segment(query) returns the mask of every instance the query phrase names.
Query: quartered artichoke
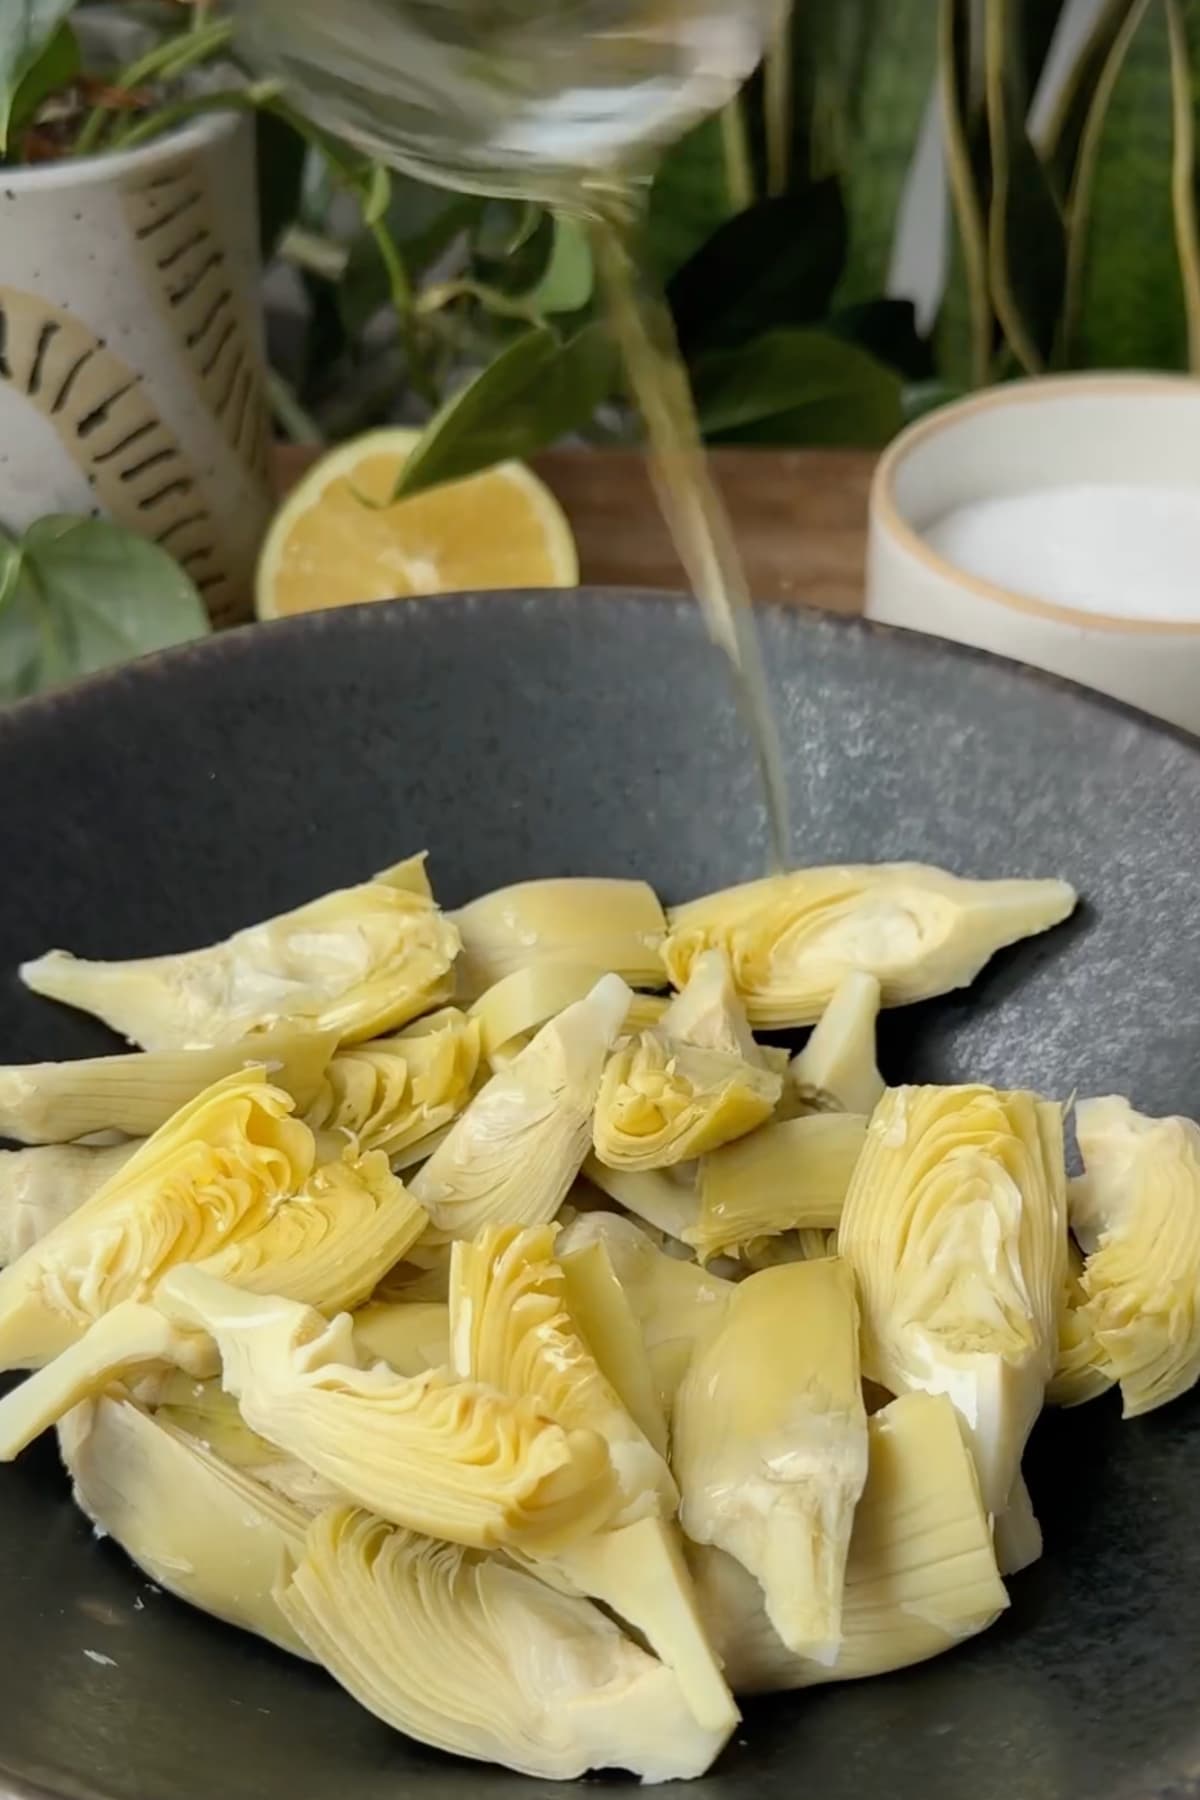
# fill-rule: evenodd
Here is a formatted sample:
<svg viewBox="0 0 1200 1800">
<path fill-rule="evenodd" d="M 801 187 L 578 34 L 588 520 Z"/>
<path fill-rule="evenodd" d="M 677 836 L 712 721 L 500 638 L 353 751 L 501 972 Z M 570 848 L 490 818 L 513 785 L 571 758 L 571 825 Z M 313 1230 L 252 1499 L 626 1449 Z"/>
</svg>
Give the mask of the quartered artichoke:
<svg viewBox="0 0 1200 1800">
<path fill-rule="evenodd" d="M 33 991 L 93 1014 L 148 1051 L 162 1051 L 234 1044 L 254 1033 L 289 1021 L 332 1033 L 342 1042 L 369 1039 L 452 999 L 459 935 L 433 902 L 422 869 L 409 862 L 353 888 L 339 890 L 204 949 L 168 956 L 124 962 L 91 962 L 57 950 L 21 967 L 22 978 Z"/>
<path fill-rule="evenodd" d="M 446 1007 L 395 1035 L 344 1048 L 333 1057 L 303 1116 L 315 1133 L 348 1132 L 363 1150 L 380 1150 L 397 1164 L 420 1156 L 431 1138 L 456 1118 L 469 1101 L 479 1061 L 479 1026 L 455 1009 Z"/>
<path fill-rule="evenodd" d="M 566 1280 L 554 1256 L 554 1229 L 553 1228 L 488 1227 L 472 1242 L 456 1242 L 452 1258 L 449 1309 L 452 1364 L 460 1378 L 486 1385 L 515 1399 L 530 1399 L 542 1414 L 568 1430 L 581 1429 L 597 1433 L 607 1443 L 619 1489 L 617 1509 L 609 1524 L 624 1525 L 646 1516 L 673 1516 L 679 1495 L 664 1459 L 638 1426 L 603 1373 L 569 1311 Z"/>
<path fill-rule="evenodd" d="M 1028 1094 L 977 1087 L 904 1087 L 888 1091 L 873 1116 L 846 1200 L 839 1230 L 839 1251 L 855 1267 L 863 1313 L 863 1373 L 894 1393 L 916 1390 L 949 1394 L 970 1432 L 986 1508 L 996 1514 L 1005 1506 L 1055 1361 L 1060 1303 L 1066 1279 L 1066 1208 L 1061 1107 Z"/>
<path fill-rule="evenodd" d="M 591 967 L 594 981 L 603 972 L 617 972 L 633 987 L 659 988 L 664 985 L 659 946 L 667 925 L 654 890 L 641 881 L 586 878 L 558 878 L 520 883 L 482 896 L 459 910 L 453 919 L 462 938 L 463 954 L 459 970 L 459 994 L 473 1000 L 515 971 L 543 963 Z"/>
<path fill-rule="evenodd" d="M 470 1017 L 478 1027 L 482 1054 L 493 1068 L 507 1065 L 541 1027 L 568 1007 L 587 997 L 602 971 L 591 964 L 539 962 L 513 971 L 484 992 L 471 1006 Z M 657 1023 L 670 1002 L 665 996 L 633 993 L 624 1024 L 627 1030 L 637 1030 Z"/>
<path fill-rule="evenodd" d="M 1083 1100 L 1076 1108 L 1076 1132 L 1086 1174 L 1071 1184 L 1071 1226 L 1087 1257 L 1079 1283 L 1086 1298 L 1078 1323 L 1099 1344 L 1099 1370 L 1120 1383 L 1125 1418 L 1135 1417 L 1167 1403 L 1191 1388 L 1200 1376 L 1200 1126 L 1180 1116 L 1155 1119 L 1137 1113 L 1123 1097 Z"/>
<path fill-rule="evenodd" d="M 135 1142 L 124 1142 L 104 1147 L 52 1143 L 20 1151 L 0 1151 L 0 1265 L 11 1263 L 70 1215 L 123 1168 L 140 1146 Z"/>
<path fill-rule="evenodd" d="M 288 1024 L 255 1034 L 251 1044 L 223 1045 L 203 1050 L 164 1051 L 0 1068 L 0 1135 L 25 1144 L 63 1143 L 114 1130 L 136 1140 L 150 1135 L 205 1089 L 252 1064 L 261 1064 L 275 1084 L 290 1094 L 301 1111 L 313 1101 L 336 1042 L 336 1034 Z"/>
<path fill-rule="evenodd" d="M 569 1007 L 540 1030 L 529 1046 L 485 1084 L 451 1128 L 449 1135 L 412 1180 L 412 1191 L 440 1230 L 468 1238 L 490 1223 L 542 1224 L 554 1216 L 579 1171 L 589 1144 L 591 1119 L 607 1051 L 623 1023 L 631 994 L 617 975 L 602 976 L 585 999 Z"/>
<path fill-rule="evenodd" d="M 697 957 L 712 948 L 724 949 L 752 1025 L 784 1028 L 816 1023 L 846 975 L 860 970 L 879 979 L 885 1005 L 905 1004 L 968 985 L 997 949 L 1063 921 L 1075 907 L 1076 893 L 1062 881 L 969 881 L 920 864 L 883 864 L 808 869 L 735 887 L 671 910 L 663 956 L 672 984 L 684 987 Z"/>
<path fill-rule="evenodd" d="M 313 1171 L 313 1135 L 293 1116 L 291 1098 L 268 1083 L 260 1067 L 224 1079 L 191 1102 L 140 1147 L 106 1184 L 0 1274 L 0 1368 L 36 1367 L 81 1336 L 89 1324 L 122 1299 L 149 1296 L 163 1272 L 175 1263 L 198 1260 L 258 1232 L 271 1218 L 280 1201 L 298 1192 Z"/>
<path fill-rule="evenodd" d="M 296 1300 L 329 1315 L 361 1305 L 371 1295 L 382 1277 L 407 1254 L 428 1226 L 428 1216 L 392 1171 L 382 1150 L 356 1156 L 351 1148 L 342 1160 L 319 1167 L 295 1196 L 280 1202 L 268 1221 L 253 1233 L 228 1242 L 210 1256 L 195 1259 L 200 1267 L 248 1291 Z"/>
<path fill-rule="evenodd" d="M 536 1549 L 556 1548 L 610 1520 L 617 1506 L 615 1479 L 604 1440 L 591 1430 L 563 1430 L 527 1399 L 515 1401 L 477 1383 L 455 1381 L 446 1370 L 403 1378 L 381 1362 L 363 1366 L 349 1314 L 328 1323 L 315 1311 L 285 1300 L 249 1295 L 194 1268 L 172 1270 L 160 1286 L 158 1300 L 176 1322 L 216 1339 L 224 1380 L 251 1428 L 337 1486 L 349 1499 L 399 1524 L 452 1541 L 484 1548 L 509 1543 Z"/>
<path fill-rule="evenodd" d="M 745 1247 L 770 1236 L 801 1229 L 827 1230 L 838 1225 L 853 1171 L 866 1139 L 867 1118 L 849 1113 L 825 1113 L 769 1125 L 703 1158 L 700 1168 L 698 1217 L 684 1235 L 703 1262 L 721 1254 L 740 1255 Z"/>
<path fill-rule="evenodd" d="M 592 1139 L 597 1160 L 621 1170 L 645 1171 L 689 1161 L 755 1129 L 771 1116 L 783 1089 L 780 1076 L 739 1056 L 693 1046 L 663 1036 L 660 1031 L 648 1031 L 615 1052 L 606 1065 L 595 1109 Z"/>
<path fill-rule="evenodd" d="M 591 1153 L 583 1165 L 583 1176 L 586 1182 L 657 1232 L 683 1242 L 699 1220 L 699 1200 L 696 1187 L 698 1164 L 675 1164 L 663 1169 L 639 1169 L 613 1168 Z"/>
<path fill-rule="evenodd" d="M 729 1733 L 702 1728 L 689 1710 L 675 1674 L 629 1641 L 595 1605 L 553 1590 L 519 1568 L 388 1526 L 364 1513 L 345 1508 L 323 1514 L 310 1527 L 305 1556 L 279 1591 L 279 1606 L 315 1656 L 362 1705 L 406 1735 L 459 1755 L 498 1762 L 534 1778 L 571 1780 L 594 1768 L 622 1767 L 650 1782 L 699 1775 L 711 1764 Z"/>
<path fill-rule="evenodd" d="M 569 1254 L 557 1254 L 564 1281 L 566 1308 L 602 1372 L 627 1411 L 660 1456 L 666 1457 L 668 1448 L 667 1415 L 631 1301 L 616 1274 L 606 1244 L 599 1240 Z"/>
<path fill-rule="evenodd" d="M 583 1215 L 559 1233 L 555 1251 L 563 1263 L 595 1243 L 602 1243 L 642 1331 L 643 1341 L 664 1409 L 670 1414 L 677 1390 L 697 1345 L 716 1329 L 735 1290 L 734 1284 L 699 1268 L 694 1262 L 679 1260 L 664 1253 L 640 1227 L 617 1214 L 595 1212 Z"/>
<path fill-rule="evenodd" d="M 126 1398 L 113 1396 L 80 1405 L 64 1419 L 59 1429 L 60 1446 L 78 1505 L 100 1533 L 111 1537 L 155 1583 L 197 1607 L 303 1658 L 312 1654 L 277 1605 L 272 1592 L 283 1567 L 303 1556 L 307 1519 L 305 1514 L 197 1441 L 161 1419 L 153 1419 Z"/>
<path fill-rule="evenodd" d="M 826 1665 L 793 1655 L 780 1641 L 763 1608 L 761 1591 L 734 1559 L 711 1549 L 697 1550 L 690 1558 L 705 1618 L 735 1691 L 747 1694 L 877 1675 L 923 1661 L 988 1628 L 1009 1603 L 993 1554 L 990 1521 L 982 1503 L 973 1463 L 952 1405 L 942 1396 L 911 1394 L 892 1402 L 868 1420 L 869 1474 L 855 1515 L 842 1606 L 842 1641 L 835 1660 Z"/>
<path fill-rule="evenodd" d="M 449 1365 L 449 1307 L 443 1302 L 399 1301 L 373 1301 L 356 1310 L 352 1317 L 355 1341 L 363 1360 L 377 1359 L 386 1363 L 398 1374 L 409 1376 Z"/>
<path fill-rule="evenodd" d="M 754 1038 L 743 1005 L 735 987 L 728 958 L 720 948 L 700 952 L 691 963 L 685 987 L 673 999 L 659 1022 L 659 1031 L 668 1038 L 735 1057 L 762 1068 L 768 1066 L 769 1059 Z"/>
<path fill-rule="evenodd" d="M 882 986 L 876 976 L 856 969 L 841 978 L 803 1050 L 789 1064 L 785 1083 L 784 1108 L 797 1113 L 843 1112 L 870 1115 L 882 1097 L 885 1085 L 876 1064 L 876 1022 L 882 1002 Z"/>
<path fill-rule="evenodd" d="M 783 1266 L 753 1274 L 734 1290 L 718 1329 L 699 1346 L 675 1400 L 673 1465 L 681 1488 L 683 1529 L 694 1543 L 712 1544 L 732 1555 L 761 1584 L 771 1625 L 789 1650 L 819 1662 L 833 1662 L 842 1638 L 842 1591 L 854 1512 L 867 1475 L 868 1441 L 859 1370 L 857 1309 L 852 1271 L 846 1263 L 834 1258 Z"/>
</svg>

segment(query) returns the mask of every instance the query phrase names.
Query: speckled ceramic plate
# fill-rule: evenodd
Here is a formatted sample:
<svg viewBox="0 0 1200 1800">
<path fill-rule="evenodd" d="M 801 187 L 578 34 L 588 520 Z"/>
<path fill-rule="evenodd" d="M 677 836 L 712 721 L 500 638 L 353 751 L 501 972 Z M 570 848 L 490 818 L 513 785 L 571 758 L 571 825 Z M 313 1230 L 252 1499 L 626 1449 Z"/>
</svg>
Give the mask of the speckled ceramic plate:
<svg viewBox="0 0 1200 1800">
<path fill-rule="evenodd" d="M 100 1029 L 22 993 L 12 972 L 19 960 L 54 944 L 116 957 L 190 947 L 428 845 L 437 889 L 447 903 L 519 877 L 564 872 L 646 875 L 670 900 L 756 873 L 763 859 L 763 819 L 749 758 L 718 662 L 690 605 L 658 598 L 560 594 L 410 602 L 313 617 L 177 652 L 0 716 L 0 1053 L 5 1061 L 92 1053 L 109 1041 Z M 1086 899 L 1068 927 L 999 957 L 970 994 L 888 1015 L 882 1059 L 893 1076 L 1027 1083 L 1054 1093 L 1125 1091 L 1150 1112 L 1200 1107 L 1200 745 L 1067 685 L 927 639 L 771 611 L 763 626 L 794 789 L 796 860 L 923 858 L 974 874 L 1063 874 Z M 874 1800 L 1172 1800 L 1200 1793 L 1200 1403 L 1189 1401 L 1127 1426 L 1110 1400 L 1042 1422 L 1028 1473 L 1048 1545 L 1043 1562 L 1012 1583 L 1012 1610 L 992 1632 L 938 1662 L 888 1679 L 760 1703 L 698 1795 Z M 448 1800 L 532 1795 L 538 1784 L 411 1747 L 360 1711 L 325 1678 L 158 1595 L 74 1514 L 49 1444 L 0 1473 L 0 1793 L 112 1800 Z"/>
</svg>

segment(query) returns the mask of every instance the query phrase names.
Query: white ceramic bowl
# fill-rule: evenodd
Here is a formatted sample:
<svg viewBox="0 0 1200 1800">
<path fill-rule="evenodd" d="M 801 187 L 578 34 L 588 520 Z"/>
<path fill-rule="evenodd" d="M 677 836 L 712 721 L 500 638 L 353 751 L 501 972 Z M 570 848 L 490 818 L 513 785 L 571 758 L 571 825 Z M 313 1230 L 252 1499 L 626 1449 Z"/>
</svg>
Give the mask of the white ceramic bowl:
<svg viewBox="0 0 1200 1800">
<path fill-rule="evenodd" d="M 1114 483 L 1200 490 L 1200 383 L 1185 377 L 1118 374 L 1051 377 L 1003 386 L 941 410 L 901 433 L 880 460 L 871 494 L 866 613 L 870 618 L 973 644 L 1058 672 L 1200 733 L 1200 568 L 1197 572 L 1195 620 L 1108 616 L 1014 593 L 957 568 L 930 547 L 924 536 L 936 522 L 966 503 L 1074 483 Z"/>
</svg>

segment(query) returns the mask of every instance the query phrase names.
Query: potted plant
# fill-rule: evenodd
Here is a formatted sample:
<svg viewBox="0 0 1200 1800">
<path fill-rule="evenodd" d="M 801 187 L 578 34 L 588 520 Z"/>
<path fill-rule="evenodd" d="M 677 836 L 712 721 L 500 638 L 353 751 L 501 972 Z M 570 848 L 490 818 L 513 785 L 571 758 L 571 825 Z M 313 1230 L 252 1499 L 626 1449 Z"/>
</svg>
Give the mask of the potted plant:
<svg viewBox="0 0 1200 1800">
<path fill-rule="evenodd" d="M 248 612 L 254 558 L 269 510 L 268 455 L 271 431 L 262 336 L 253 121 L 244 111 L 221 108 L 217 62 L 229 40 L 228 21 L 206 19 L 204 7 L 112 8 L 75 6 L 71 0 L 33 0 L 8 9 L 0 27 L 0 523 L 13 533 L 45 514 L 102 514 L 166 549 L 193 581 L 214 621 L 226 622 Z"/>
</svg>

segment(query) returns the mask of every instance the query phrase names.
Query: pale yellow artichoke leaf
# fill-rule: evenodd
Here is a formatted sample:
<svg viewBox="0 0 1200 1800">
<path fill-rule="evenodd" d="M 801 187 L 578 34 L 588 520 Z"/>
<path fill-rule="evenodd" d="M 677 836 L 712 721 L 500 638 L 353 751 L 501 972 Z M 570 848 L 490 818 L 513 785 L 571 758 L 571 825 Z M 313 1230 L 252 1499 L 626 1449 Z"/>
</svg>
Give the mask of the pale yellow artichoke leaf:
<svg viewBox="0 0 1200 1800">
<path fill-rule="evenodd" d="M 1039 1560 L 1043 1552 L 1043 1537 L 1024 1478 L 1019 1472 L 1005 1506 L 993 1521 L 993 1536 L 998 1571 L 1003 1576 L 1015 1575 Z"/>
<path fill-rule="evenodd" d="M 695 1225 L 683 1235 L 704 1262 L 720 1255 L 740 1256 L 745 1246 L 766 1237 L 803 1229 L 830 1230 L 838 1225 L 853 1171 L 866 1139 L 867 1118 L 849 1113 L 824 1113 L 766 1125 L 747 1136 L 702 1158 L 699 1174 L 699 1211 Z"/>
<path fill-rule="evenodd" d="M 406 1256 L 427 1228 L 429 1218 L 400 1180 L 391 1172 L 386 1155 L 379 1149 L 357 1157 L 351 1150 L 340 1160 L 316 1169 L 296 1195 L 282 1201 L 258 1231 L 227 1243 L 196 1265 L 248 1291 L 296 1300 L 329 1315 L 357 1307 L 368 1299 L 384 1275 Z"/>
<path fill-rule="evenodd" d="M 479 1030 L 482 1055 L 493 1068 L 508 1064 L 537 1031 L 569 1006 L 587 997 L 601 976 L 610 971 L 587 964 L 539 962 L 513 971 L 482 993 L 470 1008 L 470 1017 Z M 666 997 L 635 993 L 631 997 L 623 1028 L 637 1031 L 658 1022 L 669 1003 Z"/>
<path fill-rule="evenodd" d="M 799 1230 L 753 1239 L 742 1246 L 738 1253 L 738 1261 L 748 1273 L 793 1262 L 818 1260 L 837 1254 L 837 1232 L 815 1228 L 804 1228 Z"/>
<path fill-rule="evenodd" d="M 1085 1299 L 1078 1323 L 1099 1345 L 1099 1369 L 1120 1383 L 1125 1418 L 1137 1417 L 1181 1396 L 1200 1379 L 1200 1126 L 1182 1117 L 1151 1118 L 1136 1112 L 1125 1098 L 1113 1096 L 1078 1102 L 1075 1129 L 1086 1174 L 1071 1185 L 1070 1222 L 1086 1256 L 1080 1282 Z"/>
<path fill-rule="evenodd" d="M 699 1214 L 699 1201 L 696 1189 L 697 1164 L 677 1164 L 661 1169 L 632 1170 L 610 1167 L 592 1153 L 583 1164 L 583 1177 L 603 1194 L 655 1230 L 682 1242 L 696 1225 Z"/>
<path fill-rule="evenodd" d="M 1116 1384 L 1108 1358 L 1096 1332 L 1094 1313 L 1089 1310 L 1082 1282 L 1084 1259 L 1073 1239 L 1069 1239 L 1067 1282 L 1059 1312 L 1057 1356 L 1052 1377 L 1046 1391 L 1046 1404 L 1067 1408 L 1083 1404 L 1110 1390 Z M 1068 1181 L 1068 1216 L 1072 1211 L 1076 1183 Z"/>
<path fill-rule="evenodd" d="M 524 882 L 483 895 L 452 915 L 464 948 L 458 974 L 458 992 L 464 999 L 475 1000 L 512 973 L 542 963 L 591 968 L 594 980 L 608 971 L 622 976 L 631 987 L 661 988 L 666 984 L 658 949 L 667 927 L 663 910 L 652 889 L 642 881 L 570 877 Z"/>
<path fill-rule="evenodd" d="M 457 1241 L 452 1254 L 449 1306 L 451 1362 L 459 1378 L 488 1386 L 516 1400 L 528 1400 L 565 1430 L 593 1431 L 606 1442 L 619 1489 L 616 1505 L 607 1525 L 625 1525 L 647 1516 L 674 1516 L 679 1495 L 664 1458 L 633 1419 L 599 1365 L 569 1309 L 567 1282 L 555 1255 L 555 1229 L 548 1227 L 492 1226 L 470 1241 Z"/>
<path fill-rule="evenodd" d="M 766 1066 L 762 1047 L 756 1043 L 743 1005 L 735 987 L 729 961 L 722 948 L 701 951 L 691 962 L 686 983 L 667 1008 L 657 1028 L 664 1037 L 721 1053 L 760 1067 Z"/>
<path fill-rule="evenodd" d="M 310 1526 L 305 1556 L 279 1591 L 279 1606 L 315 1656 L 361 1705 L 405 1735 L 455 1754 L 500 1764 L 534 1778 L 574 1780 L 593 1768 L 627 1768 L 647 1782 L 698 1776 L 713 1762 L 729 1733 L 703 1730 L 686 1704 L 676 1675 L 622 1635 L 616 1625 L 588 1601 L 557 1592 L 517 1567 L 390 1527 L 365 1513 L 343 1508 L 324 1514 Z"/>
<path fill-rule="evenodd" d="M 991 1626 L 1009 1602 L 997 1569 L 988 1514 L 983 1507 L 973 1462 L 953 1407 L 946 1397 L 911 1393 L 891 1403 L 868 1420 L 869 1473 L 855 1516 L 843 1596 L 841 1645 L 835 1662 L 825 1665 L 791 1654 L 773 1630 L 758 1586 L 737 1561 L 717 1550 L 699 1547 L 689 1555 L 702 1612 L 735 1693 L 751 1694 L 875 1676 L 932 1658 Z"/>
<path fill-rule="evenodd" d="M 701 1617 L 677 1525 L 661 1518 L 645 1518 L 633 1524 L 589 1537 L 549 1558 L 529 1559 L 530 1570 L 558 1587 L 600 1602 L 640 1634 L 658 1659 L 674 1671 L 684 1697 L 697 1722 L 708 1731 L 727 1735 L 740 1716 Z"/>
<path fill-rule="evenodd" d="M 847 1195 L 839 1230 L 839 1251 L 855 1268 L 863 1314 L 863 1372 L 894 1393 L 919 1390 L 949 1394 L 969 1430 L 987 1510 L 1003 1510 L 1055 1364 L 1061 1297 L 1066 1281 L 1067 1231 L 1061 1107 L 1028 1094 L 975 1087 L 905 1087 L 888 1091 L 874 1114 Z"/>
<path fill-rule="evenodd" d="M 592 1133 L 594 1153 L 599 1162 L 620 1170 L 646 1171 L 688 1162 L 756 1129 L 771 1117 L 783 1089 L 780 1075 L 720 1051 L 703 1049 L 648 1031 L 618 1047 L 605 1066 L 596 1103 Z"/>
<path fill-rule="evenodd" d="M 353 1311 L 352 1318 L 355 1340 L 364 1361 L 377 1359 L 386 1363 L 398 1374 L 412 1376 L 450 1364 L 449 1309 L 445 1302 L 397 1301 L 392 1302 L 375 1300 Z"/>
<path fill-rule="evenodd" d="M 300 1108 L 307 1107 L 317 1092 L 336 1042 L 336 1035 L 289 1024 L 257 1034 L 251 1045 L 228 1045 L 211 1049 L 135 1053 L 65 1062 L 0 1067 L 0 1136 L 27 1145 L 65 1143 L 112 1131 L 136 1140 L 151 1135 L 182 1107 L 218 1081 L 253 1064 L 261 1064 L 275 1084 L 290 1093 Z"/>
<path fill-rule="evenodd" d="M 665 1412 L 670 1416 L 678 1387 L 696 1348 L 719 1324 L 735 1288 L 733 1283 L 699 1267 L 695 1262 L 667 1255 L 639 1225 L 616 1214 L 595 1212 L 582 1215 L 561 1232 L 555 1246 L 560 1258 L 568 1257 L 598 1242 L 604 1244 L 616 1274 L 640 1326 L 647 1355 Z"/>
<path fill-rule="evenodd" d="M 617 1277 L 605 1243 L 597 1241 L 583 1249 L 558 1258 L 564 1281 L 566 1308 L 602 1372 L 641 1431 L 662 1458 L 668 1455 L 667 1415 L 644 1344 L 640 1325 L 626 1292 Z"/>
<path fill-rule="evenodd" d="M 384 878 L 332 893 L 205 948 L 169 956 L 121 962 L 86 961 L 57 950 L 21 967 L 22 980 L 35 992 L 93 1014 L 149 1052 L 230 1045 L 288 1021 L 332 1033 L 342 1042 L 371 1038 L 403 1024 L 453 997 L 455 959 L 460 947 L 457 931 L 427 895 Z"/>
<path fill-rule="evenodd" d="M 617 975 L 602 976 L 585 999 L 572 1005 L 547 1024 L 513 1063 L 490 1078 L 455 1122 L 446 1140 L 412 1179 L 412 1192 L 441 1231 L 468 1238 L 491 1223 L 542 1224 L 553 1218 L 579 1172 L 589 1145 L 592 1114 L 608 1049 L 621 1028 L 628 1007 L 629 989 Z"/>
<path fill-rule="evenodd" d="M 135 1141 L 100 1147 L 52 1143 L 18 1151 L 0 1151 L 0 1266 L 13 1262 L 73 1213 L 127 1163 L 139 1146 Z"/>
<path fill-rule="evenodd" d="M 718 1330 L 698 1348 L 676 1396 L 673 1426 L 673 1465 L 682 1494 L 681 1521 L 689 1539 L 723 1548 L 757 1579 L 774 1629 L 790 1650 L 818 1661 L 832 1662 L 841 1640 L 842 1591 L 854 1512 L 867 1476 L 868 1442 L 858 1357 L 858 1314 L 852 1270 L 834 1258 L 788 1265 L 754 1274 L 735 1289 Z"/>
<path fill-rule="evenodd" d="M 471 1095 L 480 1058 L 478 1026 L 455 1008 L 445 1008 L 392 1036 L 340 1049 L 332 1059 L 303 1117 L 315 1133 L 346 1133 L 364 1150 L 382 1150 L 393 1162 L 416 1160 L 436 1147 L 430 1142 L 463 1111 Z"/>
<path fill-rule="evenodd" d="M 313 1135 L 292 1115 L 292 1098 L 267 1082 L 263 1069 L 254 1066 L 217 1083 L 175 1114 L 101 1188 L 0 1273 L 0 1368 L 36 1367 L 78 1339 L 92 1322 L 121 1300 L 149 1298 L 163 1272 L 176 1263 L 200 1259 L 264 1227 L 280 1201 L 298 1192 L 313 1171 Z"/>
<path fill-rule="evenodd" d="M 312 1654 L 278 1607 L 273 1592 L 281 1568 L 303 1555 L 307 1520 L 304 1514 L 192 1439 L 119 1397 L 103 1397 L 72 1410 L 59 1427 L 59 1444 L 78 1505 L 97 1530 L 112 1538 L 154 1583 L 198 1608 L 307 1660 Z"/>
<path fill-rule="evenodd" d="M 841 977 L 803 1050 L 789 1063 L 782 1107 L 787 1113 L 842 1112 L 870 1115 L 883 1095 L 885 1085 L 876 1062 L 876 1022 L 882 1002 L 882 988 L 877 976 L 856 969 Z"/>
<path fill-rule="evenodd" d="M 1076 895 L 1067 883 L 1053 880 L 972 881 L 920 864 L 880 864 L 804 869 L 731 888 L 671 910 L 663 957 L 673 986 L 683 987 L 698 956 L 715 947 L 724 950 L 752 1026 L 780 1028 L 816 1024 L 845 976 L 861 971 L 879 980 L 884 1005 L 906 1004 L 968 985 L 998 949 L 1063 921 L 1075 907 Z"/>
<path fill-rule="evenodd" d="M 329 1323 L 316 1311 L 286 1300 L 250 1295 L 193 1267 L 172 1270 L 160 1285 L 157 1301 L 177 1322 L 212 1335 L 220 1350 L 223 1380 L 253 1430 L 330 1482 L 354 1503 L 417 1531 L 482 1548 L 511 1543 L 539 1549 L 557 1548 L 610 1519 L 617 1504 L 615 1479 L 604 1441 L 591 1430 L 563 1430 L 528 1400 L 515 1401 L 481 1384 L 457 1381 L 444 1369 L 404 1378 L 380 1361 L 364 1366 L 348 1313 Z"/>
<path fill-rule="evenodd" d="M 136 1301 L 123 1302 L 105 1314 L 76 1342 L 0 1399 L 0 1462 L 10 1462 L 37 1437 L 63 1419 L 72 1408 L 103 1392 L 109 1386 L 165 1363 L 184 1368 L 197 1379 L 212 1375 L 218 1366 L 213 1344 L 205 1333 L 170 1322 L 155 1308 Z"/>
</svg>

